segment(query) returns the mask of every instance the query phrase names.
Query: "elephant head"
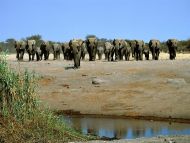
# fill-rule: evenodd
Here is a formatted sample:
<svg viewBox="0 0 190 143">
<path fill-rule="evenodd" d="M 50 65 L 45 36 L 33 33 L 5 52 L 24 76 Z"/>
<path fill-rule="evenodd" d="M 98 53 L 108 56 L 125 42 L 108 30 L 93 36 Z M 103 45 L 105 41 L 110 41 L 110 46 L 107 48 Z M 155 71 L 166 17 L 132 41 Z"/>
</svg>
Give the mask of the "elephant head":
<svg viewBox="0 0 190 143">
<path fill-rule="evenodd" d="M 44 57 L 44 60 L 48 60 L 49 59 L 50 45 L 48 41 L 43 41 L 40 46 L 41 52 L 41 57 L 45 56 Z"/>
<path fill-rule="evenodd" d="M 17 60 L 23 60 L 25 50 L 26 44 L 26 42 L 24 41 L 15 41 L 14 47 L 15 47 L 17 55 L 16 53 L 16 56 Z"/>
<path fill-rule="evenodd" d="M 97 46 L 98 44 L 97 39 L 94 37 L 89 37 L 91 38 L 87 38 L 86 42 L 87 48 L 87 50 L 89 54 L 89 61 L 95 61 L 96 57 Z"/>
<path fill-rule="evenodd" d="M 34 40 L 27 40 L 26 49 L 28 53 L 29 57 L 29 61 L 34 60 L 35 53 L 36 45 L 36 41 Z M 32 57 L 31 58 L 31 56 L 32 56 Z"/>
<path fill-rule="evenodd" d="M 168 39 L 166 43 L 168 47 L 170 56 L 170 60 L 174 60 L 176 57 L 176 52 L 178 44 L 178 40 L 176 39 Z"/>
<path fill-rule="evenodd" d="M 56 43 L 52 45 L 53 52 L 54 58 L 54 60 L 59 59 L 60 59 L 60 56 L 61 48 L 60 44 Z"/>
<path fill-rule="evenodd" d="M 72 39 L 74 40 L 70 40 L 69 45 L 71 49 L 72 55 L 73 53 L 74 64 L 74 68 L 80 68 L 80 64 L 81 54 L 81 49 L 82 41 L 81 43 L 80 39 Z"/>
<path fill-rule="evenodd" d="M 155 39 L 151 39 L 149 42 L 149 48 L 152 54 L 152 59 L 154 60 L 158 60 L 159 59 L 160 47 L 160 41 Z"/>
</svg>

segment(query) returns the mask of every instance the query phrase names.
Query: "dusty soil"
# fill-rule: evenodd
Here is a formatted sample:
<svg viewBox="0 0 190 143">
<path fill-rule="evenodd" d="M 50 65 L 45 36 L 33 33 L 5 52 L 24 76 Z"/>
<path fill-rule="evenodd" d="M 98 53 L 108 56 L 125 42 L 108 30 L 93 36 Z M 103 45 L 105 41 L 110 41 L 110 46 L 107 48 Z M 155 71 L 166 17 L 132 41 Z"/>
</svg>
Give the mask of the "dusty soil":
<svg viewBox="0 0 190 143">
<path fill-rule="evenodd" d="M 159 61 L 136 61 L 132 60 L 130 61 L 108 62 L 104 60 L 92 62 L 86 60 L 81 62 L 81 68 L 77 70 L 73 69 L 73 61 L 66 61 L 62 59 L 59 61 L 53 61 L 52 54 L 49 61 L 32 62 L 28 62 L 28 57 L 26 54 L 24 62 L 17 62 L 15 55 L 9 55 L 8 58 L 9 64 L 18 71 L 21 71 L 26 68 L 31 71 L 34 71 L 38 74 L 43 77 L 40 81 L 40 85 L 38 90 L 41 100 L 53 109 L 57 109 L 63 111 L 75 111 L 75 113 L 87 114 L 110 115 L 118 116 L 151 117 L 190 119 L 190 54 L 178 54 L 175 61 L 168 60 L 168 54 L 162 53 Z M 92 84 L 93 78 L 97 78 L 100 82 L 100 84 Z"/>
</svg>

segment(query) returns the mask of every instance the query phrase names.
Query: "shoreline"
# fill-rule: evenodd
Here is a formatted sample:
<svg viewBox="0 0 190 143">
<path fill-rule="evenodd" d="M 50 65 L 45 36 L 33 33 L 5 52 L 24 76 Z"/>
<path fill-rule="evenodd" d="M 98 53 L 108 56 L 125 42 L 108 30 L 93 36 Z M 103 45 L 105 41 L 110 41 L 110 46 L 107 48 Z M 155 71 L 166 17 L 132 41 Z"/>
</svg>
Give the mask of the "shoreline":
<svg viewBox="0 0 190 143">
<path fill-rule="evenodd" d="M 186 123 L 190 124 L 190 119 L 179 118 L 165 117 L 148 116 L 134 116 L 118 115 L 113 115 L 97 114 L 83 114 L 78 111 L 68 110 L 57 110 L 59 111 L 54 111 L 56 115 L 61 115 L 72 116 L 74 118 L 79 118 L 77 117 L 83 118 L 87 117 L 94 118 L 104 118 L 121 119 L 128 119 L 143 120 L 156 121 L 167 122 L 171 123 L 170 122 L 182 123 Z"/>
</svg>

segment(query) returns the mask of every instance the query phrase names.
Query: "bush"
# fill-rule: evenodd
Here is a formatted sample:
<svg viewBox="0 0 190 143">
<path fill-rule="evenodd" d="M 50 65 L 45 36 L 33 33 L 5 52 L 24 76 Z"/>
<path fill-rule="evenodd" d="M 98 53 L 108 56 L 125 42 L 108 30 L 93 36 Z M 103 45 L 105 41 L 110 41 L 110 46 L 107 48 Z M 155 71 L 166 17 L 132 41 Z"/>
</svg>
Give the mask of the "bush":
<svg viewBox="0 0 190 143">
<path fill-rule="evenodd" d="M 59 117 L 54 115 L 49 109 L 45 108 L 42 109 L 38 98 L 36 94 L 35 90 L 37 86 L 37 78 L 34 73 L 29 73 L 27 70 L 23 73 L 17 73 L 11 69 L 10 69 L 6 60 L 6 56 L 0 55 L 0 115 L 0 142 L 57 142 L 61 141 L 62 142 L 66 142 L 76 140 L 85 141 L 93 138 L 88 136 L 84 136 L 70 128 L 68 128 L 65 124 Z"/>
</svg>

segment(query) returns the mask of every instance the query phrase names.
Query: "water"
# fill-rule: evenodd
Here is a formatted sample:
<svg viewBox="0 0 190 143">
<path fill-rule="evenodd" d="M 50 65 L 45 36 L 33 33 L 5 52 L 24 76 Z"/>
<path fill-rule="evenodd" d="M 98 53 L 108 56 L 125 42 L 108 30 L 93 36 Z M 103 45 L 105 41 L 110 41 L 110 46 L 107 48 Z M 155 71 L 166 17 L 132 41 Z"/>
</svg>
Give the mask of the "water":
<svg viewBox="0 0 190 143">
<path fill-rule="evenodd" d="M 132 139 L 142 137 L 151 137 L 161 135 L 190 135 L 190 124 L 180 123 L 173 123 L 154 121 L 141 120 L 127 119 L 118 119 L 102 118 L 82 117 L 62 117 L 70 127 L 72 127 L 80 131 L 84 134 L 91 134 L 96 135 L 100 137 L 104 137 L 122 139 Z"/>
</svg>

